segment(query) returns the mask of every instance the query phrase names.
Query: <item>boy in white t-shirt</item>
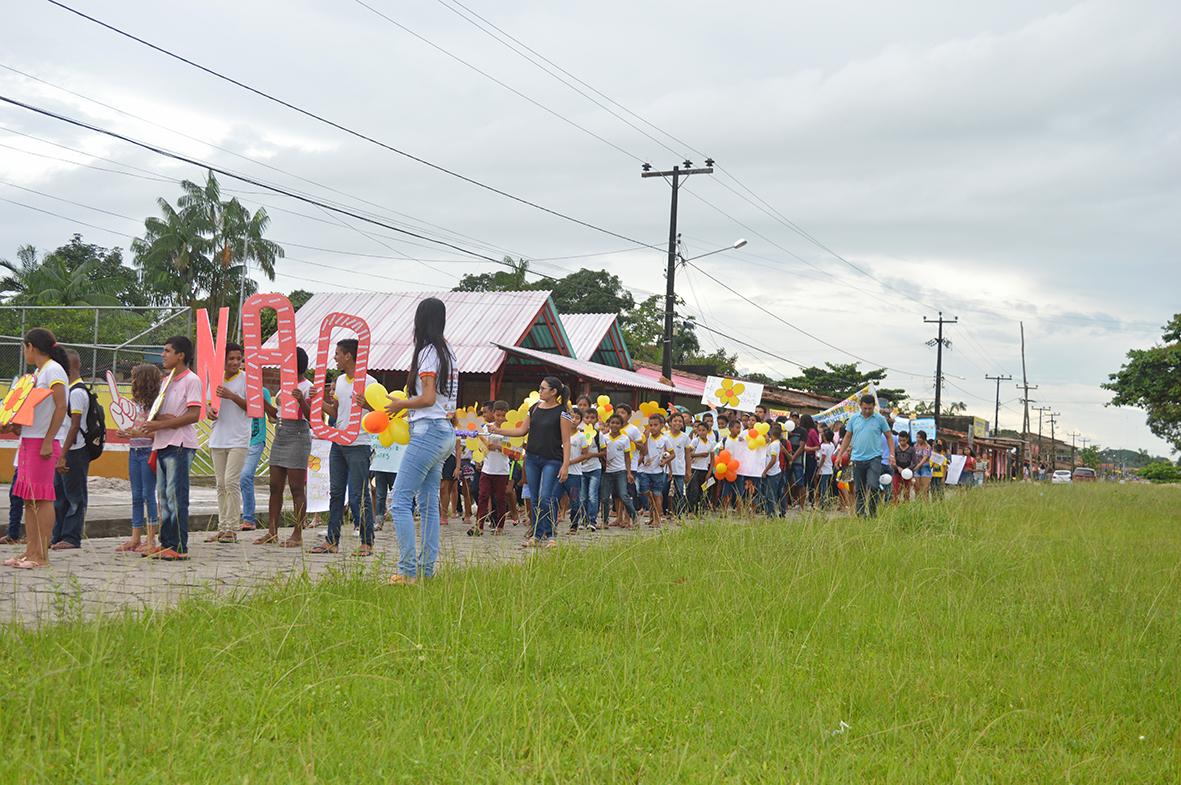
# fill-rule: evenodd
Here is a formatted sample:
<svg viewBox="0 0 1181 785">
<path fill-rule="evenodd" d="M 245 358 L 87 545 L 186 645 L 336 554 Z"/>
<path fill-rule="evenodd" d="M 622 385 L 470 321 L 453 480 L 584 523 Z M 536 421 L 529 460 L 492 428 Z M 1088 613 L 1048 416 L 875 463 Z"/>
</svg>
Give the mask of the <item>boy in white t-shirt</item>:
<svg viewBox="0 0 1181 785">
<path fill-rule="evenodd" d="M 778 423 L 773 423 L 768 435 L 769 440 L 766 449 L 766 463 L 763 479 L 763 498 L 766 515 L 773 517 L 786 515 L 786 500 L 784 494 L 784 478 L 780 464 L 780 455 L 783 449 L 782 438 L 782 426 Z"/>
<path fill-rule="evenodd" d="M 712 474 L 716 441 L 709 423 L 703 420 L 699 420 L 694 423 L 694 433 L 688 448 L 692 476 L 688 482 L 688 498 L 690 510 L 695 513 L 700 512 L 704 497 L 703 486 Z"/>
<path fill-rule="evenodd" d="M 663 432 L 664 418 L 659 414 L 654 414 L 649 417 L 646 438 L 640 445 L 640 456 L 637 486 L 639 493 L 647 497 L 649 505 L 649 526 L 659 527 L 662 523 L 663 501 L 668 475 L 668 468 L 673 458 L 673 449 L 669 437 Z"/>
<path fill-rule="evenodd" d="M 632 458 L 635 448 L 631 440 L 622 430 L 624 423 L 622 416 L 618 414 L 612 414 L 608 421 L 608 433 L 602 435 L 603 449 L 605 453 L 604 485 L 608 488 L 609 493 L 608 498 L 614 497 L 626 511 L 628 516 L 625 520 L 617 518 L 616 525 L 625 528 L 630 528 L 636 515 L 635 509 L 628 491 L 628 484 L 633 480 L 632 471 Z"/>
<path fill-rule="evenodd" d="M 483 532 L 486 517 L 491 513 L 490 529 L 493 534 L 501 534 L 506 516 L 506 494 L 508 481 L 511 471 L 511 461 L 504 451 L 508 446 L 507 438 L 489 434 L 488 425 L 503 426 L 510 407 L 506 401 L 496 400 L 488 410 L 478 438 L 485 447 L 486 453 L 478 484 L 477 527 L 476 532 Z"/>
<path fill-rule="evenodd" d="M 90 459 L 83 430 L 89 412 L 90 394 L 81 378 L 81 359 L 74 349 L 66 349 L 69 384 L 67 418 L 63 421 L 57 439 L 63 443 L 61 456 L 58 461 L 54 480 L 56 495 L 55 504 L 55 522 L 51 541 L 53 550 L 75 549 L 80 547 L 88 500 L 88 476 Z"/>
<path fill-rule="evenodd" d="M 249 448 L 253 421 L 246 415 L 246 379 L 241 370 L 244 354 L 242 346 L 232 342 L 226 345 L 224 379 L 214 392 L 220 400 L 218 412 L 215 416 L 210 409 L 209 416 L 215 421 L 208 440 L 218 497 L 218 532 L 207 538 L 207 542 L 232 543 L 237 541 L 237 532 L 240 527 L 242 502 L 240 478 Z"/>
<path fill-rule="evenodd" d="M 677 412 L 669 417 L 667 435 L 673 455 L 669 465 L 668 511 L 677 517 L 682 516 L 687 510 L 686 486 L 690 478 L 690 444 L 693 437 L 684 430 L 685 416 Z"/>
<path fill-rule="evenodd" d="M 717 442 L 717 453 L 728 451 L 732 457 L 738 460 L 740 474 L 744 456 L 748 453 L 745 435 L 741 431 L 741 423 L 736 415 L 728 421 L 728 432 Z M 734 481 L 720 480 L 718 484 L 719 488 L 718 500 L 719 508 L 724 510 L 731 506 L 737 510 L 740 503 L 740 490 L 743 482 L 740 477 Z"/>
<path fill-rule="evenodd" d="M 583 467 L 582 462 L 576 462 L 572 459 L 577 455 L 575 444 L 582 430 L 582 412 L 576 408 L 570 411 L 572 422 L 572 431 L 567 479 L 560 492 L 560 496 L 567 506 L 570 523 L 569 533 L 576 534 L 580 526 L 585 526 L 584 513 L 582 505 L 582 475 Z"/>
</svg>

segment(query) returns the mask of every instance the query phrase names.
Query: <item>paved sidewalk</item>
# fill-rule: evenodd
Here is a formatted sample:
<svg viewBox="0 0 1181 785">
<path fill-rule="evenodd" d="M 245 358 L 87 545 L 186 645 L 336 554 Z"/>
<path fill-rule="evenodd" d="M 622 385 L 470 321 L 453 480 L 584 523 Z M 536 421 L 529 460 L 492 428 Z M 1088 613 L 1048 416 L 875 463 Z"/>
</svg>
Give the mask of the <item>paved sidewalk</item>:
<svg viewBox="0 0 1181 785">
<path fill-rule="evenodd" d="M 190 535 L 191 558 L 187 562 L 169 563 L 145 559 L 137 555 L 113 552 L 123 537 L 86 539 L 81 549 L 52 552 L 49 568 L 25 571 L 0 566 L 0 623 L 16 621 L 30 626 L 121 611 L 169 607 L 185 596 L 210 590 L 223 594 L 250 590 L 275 578 L 306 572 L 313 578 L 323 577 L 330 569 L 359 569 L 384 560 L 379 569 L 390 574 L 398 556 L 392 524 L 387 523 L 376 535 L 375 556 L 363 559 L 351 556 L 359 541 L 351 531 L 346 531 L 340 554 L 319 555 L 297 550 L 250 544 L 259 532 L 242 532 L 239 543 L 223 545 L 205 543 L 205 534 L 194 532 Z M 467 528 L 456 519 L 442 529 L 440 565 L 443 569 L 523 560 L 530 552 L 520 547 L 525 528 L 508 523 L 502 536 L 466 537 Z M 578 547 L 652 535 L 656 532 L 643 525 L 630 530 L 614 529 L 568 536 L 562 526 L 558 547 Z M 324 529 L 304 531 L 305 548 L 321 540 Z M 0 546 L 0 560 L 20 554 L 24 546 Z M 291 530 L 280 532 L 284 539 Z"/>
</svg>

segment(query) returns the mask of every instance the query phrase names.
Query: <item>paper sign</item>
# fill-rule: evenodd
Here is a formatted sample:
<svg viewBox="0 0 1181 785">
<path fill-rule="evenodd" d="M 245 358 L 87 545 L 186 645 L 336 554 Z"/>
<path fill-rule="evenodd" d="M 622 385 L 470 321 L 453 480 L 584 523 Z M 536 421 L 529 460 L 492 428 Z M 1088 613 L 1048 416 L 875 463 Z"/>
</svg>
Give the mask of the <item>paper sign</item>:
<svg viewBox="0 0 1181 785">
<path fill-rule="evenodd" d="M 307 513 L 324 512 L 329 511 L 330 495 L 329 457 L 331 445 L 330 441 L 319 439 L 312 439 L 309 457 L 306 491 L 307 495 Z"/>
<path fill-rule="evenodd" d="M 108 409 L 117 430 L 130 430 L 135 424 L 135 420 L 140 408 L 133 401 L 122 396 L 114 375 L 109 369 L 106 373 L 106 379 L 111 398 L 111 402 Z"/>
<path fill-rule="evenodd" d="M 818 425 L 846 421 L 856 414 L 860 412 L 860 398 L 865 395 L 872 395 L 875 400 L 875 412 L 877 408 L 877 394 L 875 385 L 870 383 L 855 392 L 837 404 L 825 410 L 814 416 L 814 422 Z"/>
<path fill-rule="evenodd" d="M 952 485 L 958 484 L 966 461 L 966 456 L 962 455 L 951 455 L 949 465 L 947 471 L 946 483 Z"/>
<path fill-rule="evenodd" d="M 753 412 L 755 407 L 760 403 L 764 386 L 759 383 L 745 381 L 724 377 L 708 376 L 701 402 L 705 404 L 711 404 L 715 407 L 741 411 Z"/>
<path fill-rule="evenodd" d="M 329 360 L 329 349 L 334 327 L 352 331 L 357 335 L 358 345 L 354 378 L 353 394 L 363 396 L 366 382 L 367 364 L 371 340 L 369 327 L 363 318 L 345 313 L 334 312 L 327 315 L 322 322 L 317 351 L 313 389 L 320 392 L 311 401 L 311 430 L 316 437 L 349 446 L 357 440 L 364 411 L 362 407 L 351 405 L 349 423 L 331 427 L 324 421 L 323 406 L 324 390 Z"/>
<path fill-rule="evenodd" d="M 166 392 L 175 375 L 176 371 L 174 367 L 163 380 L 160 387 L 159 392 L 149 411 L 147 420 L 154 420 L 163 404 Z"/>
<path fill-rule="evenodd" d="M 243 305 L 242 326 L 245 354 L 247 415 L 251 417 L 264 417 L 262 373 L 264 367 L 278 367 L 280 371 L 280 391 L 276 401 L 280 419 L 300 419 L 299 404 L 290 393 L 300 384 L 296 353 L 295 311 L 287 297 L 278 293 L 259 294 L 250 296 Z M 277 348 L 263 348 L 261 332 L 261 311 L 265 308 L 275 309 L 277 329 Z"/>
<path fill-rule="evenodd" d="M 0 425 L 7 425 L 11 423 L 23 425 L 31 425 L 33 421 L 33 414 L 37 405 L 52 393 L 49 389 L 35 389 L 35 377 L 31 374 L 26 374 L 13 382 L 10 390 L 0 405 Z"/>
<path fill-rule="evenodd" d="M 223 307 L 219 309 L 216 343 L 213 337 L 207 309 L 197 309 L 196 350 L 196 361 L 194 369 L 201 384 L 202 395 L 201 419 L 206 417 L 206 404 L 215 416 L 219 412 L 220 398 L 214 393 L 225 377 L 225 360 L 228 331 L 228 323 L 229 307 Z M 192 358 L 187 358 L 192 366 Z"/>
<path fill-rule="evenodd" d="M 397 473 L 400 469 L 403 454 L 406 449 L 405 445 L 394 443 L 387 447 L 380 444 L 377 437 L 373 436 L 371 440 L 372 448 L 370 471 L 379 472 Z"/>
</svg>

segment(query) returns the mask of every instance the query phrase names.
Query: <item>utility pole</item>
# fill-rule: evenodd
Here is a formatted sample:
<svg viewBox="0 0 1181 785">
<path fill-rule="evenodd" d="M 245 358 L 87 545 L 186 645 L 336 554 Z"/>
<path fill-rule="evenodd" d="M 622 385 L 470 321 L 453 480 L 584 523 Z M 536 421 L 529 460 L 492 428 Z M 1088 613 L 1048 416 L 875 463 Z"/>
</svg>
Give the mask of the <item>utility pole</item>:
<svg viewBox="0 0 1181 785">
<path fill-rule="evenodd" d="M 642 178 L 653 177 L 671 178 L 671 200 L 666 279 L 666 295 L 662 355 L 662 376 L 671 386 L 672 378 L 672 334 L 674 321 L 675 291 L 675 271 L 677 259 L 677 228 L 678 194 L 682 179 L 695 174 L 712 174 L 714 161 L 706 158 L 705 167 L 693 168 L 692 162 L 687 160 L 683 162 L 684 169 L 677 165 L 667 171 L 652 171 L 651 165 L 647 163 L 642 164 Z M 667 392 L 662 403 L 667 406 L 672 400 L 671 392 Z"/>
<path fill-rule="evenodd" d="M 937 347 L 937 359 L 935 385 L 934 412 L 935 428 L 937 435 L 941 430 L 940 415 L 942 376 L 942 353 L 945 346 L 950 347 L 951 343 L 943 337 L 943 324 L 958 324 L 958 317 L 948 320 L 944 319 L 940 310 L 937 320 L 931 320 L 924 316 L 924 323 L 938 325 L 938 337 L 926 343 Z"/>
<path fill-rule="evenodd" d="M 1055 429 L 1057 418 L 1061 416 L 1061 413 L 1055 412 L 1051 412 L 1048 416 L 1051 428 L 1051 438 L 1053 461 L 1053 468 L 1057 470 L 1057 454 Z"/>
<path fill-rule="evenodd" d="M 1003 381 L 1013 380 L 1011 375 L 1003 375 L 991 376 L 987 374 L 985 376 L 986 380 L 994 380 L 996 383 L 996 393 L 994 415 L 993 426 L 994 432 L 999 432 L 1000 383 Z"/>
<path fill-rule="evenodd" d="M 1021 464 L 1024 465 L 1028 457 L 1028 435 L 1030 431 L 1029 404 L 1032 402 L 1028 395 L 1029 389 L 1036 389 L 1036 385 L 1031 388 L 1028 382 L 1027 368 L 1026 363 L 1023 321 L 1019 322 L 1020 328 L 1022 370 L 1023 384 L 1018 386 L 1024 389 L 1023 405 L 1022 446 Z M 1033 474 L 1032 461 L 1030 467 L 1031 475 Z"/>
<path fill-rule="evenodd" d="M 1044 456 L 1043 429 L 1043 414 L 1052 410 L 1052 407 L 1033 407 L 1038 413 L 1038 435 L 1039 457 L 1039 462 L 1044 462 L 1045 454 Z"/>
<path fill-rule="evenodd" d="M 1071 451 L 1071 468 L 1073 469 L 1077 465 L 1076 460 L 1076 437 L 1080 436 L 1079 432 L 1075 431 L 1070 434 L 1072 440 Z"/>
</svg>

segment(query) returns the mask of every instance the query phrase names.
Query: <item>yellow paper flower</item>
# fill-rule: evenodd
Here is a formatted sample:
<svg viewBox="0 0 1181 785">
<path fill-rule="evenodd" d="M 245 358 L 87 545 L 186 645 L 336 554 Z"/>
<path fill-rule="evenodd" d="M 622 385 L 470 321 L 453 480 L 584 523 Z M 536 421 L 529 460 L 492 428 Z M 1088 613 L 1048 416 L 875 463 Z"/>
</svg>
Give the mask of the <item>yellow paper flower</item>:
<svg viewBox="0 0 1181 785">
<path fill-rule="evenodd" d="M 722 380 L 720 388 L 715 391 L 714 395 L 722 405 L 733 407 L 737 406 L 740 401 L 740 397 L 745 390 L 745 385 L 741 382 L 736 382 L 728 377 Z"/>
</svg>

